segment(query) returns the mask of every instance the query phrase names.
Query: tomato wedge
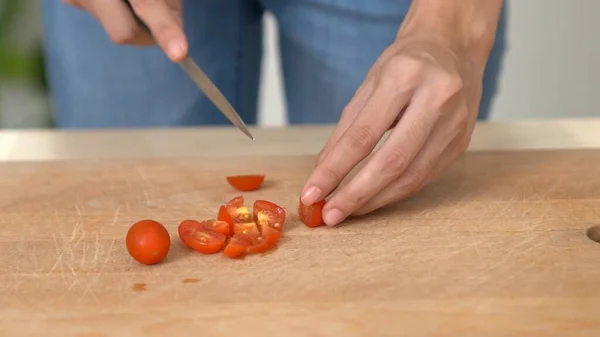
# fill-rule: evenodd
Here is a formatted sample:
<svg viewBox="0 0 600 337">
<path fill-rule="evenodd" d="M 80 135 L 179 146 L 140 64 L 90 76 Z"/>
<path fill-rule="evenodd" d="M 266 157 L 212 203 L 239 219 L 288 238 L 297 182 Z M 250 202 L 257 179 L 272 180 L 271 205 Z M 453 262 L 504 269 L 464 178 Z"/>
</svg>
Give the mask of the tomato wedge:
<svg viewBox="0 0 600 337">
<path fill-rule="evenodd" d="M 243 196 L 239 196 L 232 199 L 225 205 L 219 209 L 218 220 L 225 222 L 231 218 L 232 235 L 233 234 L 225 248 L 224 255 L 228 257 L 235 258 L 240 257 L 246 254 L 262 253 L 276 246 L 283 234 L 282 230 L 284 226 L 286 215 L 285 209 L 269 201 L 263 200 L 256 200 L 253 205 L 253 209 L 252 214 L 245 205 Z"/>
<path fill-rule="evenodd" d="M 240 191 L 251 191 L 259 189 L 264 181 L 265 175 L 240 175 L 236 176 L 229 176 L 225 178 L 231 186 Z"/>
<path fill-rule="evenodd" d="M 253 207 L 253 216 L 254 220 L 261 228 L 267 226 L 272 228 L 278 231 L 282 231 L 285 222 L 286 216 L 285 210 L 281 207 L 269 201 L 263 200 L 255 200 Z"/>
<path fill-rule="evenodd" d="M 283 234 L 283 232 L 275 229 L 269 226 L 265 225 L 260 227 L 261 232 L 261 236 L 265 238 L 271 247 L 272 246 L 276 245 Z"/>
<path fill-rule="evenodd" d="M 240 234 L 246 235 L 252 238 L 258 237 L 262 234 L 261 233 L 258 227 L 255 223 L 252 222 L 248 223 L 235 223 L 234 225 L 233 234 L 236 235 L 242 235 Z"/>
<path fill-rule="evenodd" d="M 243 256 L 246 254 L 247 250 L 252 244 L 252 240 L 249 236 L 243 235 L 235 235 L 230 239 L 223 252 L 226 257 L 233 258 L 238 258 Z"/>
<path fill-rule="evenodd" d="M 325 199 L 310 206 L 303 204 L 301 200 L 299 202 L 298 211 L 300 219 L 306 226 L 311 227 L 317 227 L 323 225 L 322 210 L 325 204 Z"/>
<path fill-rule="evenodd" d="M 225 208 L 231 219 L 231 224 L 240 223 L 252 222 L 252 215 L 249 210 L 245 205 L 243 196 L 237 196 L 229 201 L 225 206 Z"/>
<path fill-rule="evenodd" d="M 233 225 L 233 221 L 227 210 L 226 206 L 225 205 L 221 205 L 218 212 L 217 220 L 225 222 L 229 224 L 230 228 L 230 236 L 232 235 L 234 230 Z"/>
<path fill-rule="evenodd" d="M 224 221 L 214 220 L 208 220 L 200 222 L 202 226 L 208 229 L 215 231 L 224 235 L 227 237 L 229 237 L 234 234 L 230 224 Z"/>
<path fill-rule="evenodd" d="M 226 235 L 208 228 L 206 224 L 193 220 L 183 220 L 178 227 L 178 233 L 180 238 L 184 245 L 198 252 L 206 254 L 212 254 L 216 253 L 222 249 L 227 239 Z"/>
</svg>

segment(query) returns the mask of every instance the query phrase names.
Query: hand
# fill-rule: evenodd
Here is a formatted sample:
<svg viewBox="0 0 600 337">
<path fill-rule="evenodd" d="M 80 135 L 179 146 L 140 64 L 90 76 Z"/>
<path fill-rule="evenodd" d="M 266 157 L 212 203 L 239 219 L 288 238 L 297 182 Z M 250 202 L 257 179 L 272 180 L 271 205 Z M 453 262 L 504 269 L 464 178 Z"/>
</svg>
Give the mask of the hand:
<svg viewBox="0 0 600 337">
<path fill-rule="evenodd" d="M 336 225 L 350 215 L 364 214 L 412 195 L 430 182 L 466 150 L 477 118 L 481 96 L 483 71 L 482 63 L 473 62 L 465 49 L 451 48 L 451 43 L 438 36 L 413 34 L 400 37 L 379 58 L 354 96 L 342 113 L 339 123 L 317 159 L 317 166 L 305 185 L 302 194 L 302 201 L 308 205 L 321 200 L 334 191 L 356 165 L 368 157 L 389 128 L 393 130 L 383 144 L 348 183 L 338 188 L 323 209 L 324 222 L 328 225 Z"/>
<path fill-rule="evenodd" d="M 182 5 L 182 0 L 130 0 L 131 4 L 135 12 L 151 31 L 158 44 L 173 62 L 177 62 L 186 56 L 188 51 L 188 44 L 183 29 L 183 22 L 181 13 Z M 61 0 L 67 4 L 85 10 L 94 16 L 102 25 L 113 42 L 120 45 L 151 45 L 155 43 L 154 39 L 141 28 L 136 22 L 124 0 Z"/>
</svg>

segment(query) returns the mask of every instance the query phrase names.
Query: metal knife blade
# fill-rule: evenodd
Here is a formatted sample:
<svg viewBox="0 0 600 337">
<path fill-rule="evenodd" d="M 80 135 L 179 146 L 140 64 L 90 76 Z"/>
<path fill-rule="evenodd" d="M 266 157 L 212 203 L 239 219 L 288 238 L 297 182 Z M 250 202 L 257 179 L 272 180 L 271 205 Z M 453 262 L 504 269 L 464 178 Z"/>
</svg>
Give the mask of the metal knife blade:
<svg viewBox="0 0 600 337">
<path fill-rule="evenodd" d="M 250 132 L 242 119 L 219 89 L 214 84 L 200 67 L 188 56 L 178 63 L 180 66 L 188 75 L 192 80 L 205 94 L 227 119 L 251 139 L 256 140 Z M 127 5 L 138 24 L 151 36 L 153 35 L 148 27 L 136 14 L 129 0 L 123 0 L 126 5 Z"/>
</svg>

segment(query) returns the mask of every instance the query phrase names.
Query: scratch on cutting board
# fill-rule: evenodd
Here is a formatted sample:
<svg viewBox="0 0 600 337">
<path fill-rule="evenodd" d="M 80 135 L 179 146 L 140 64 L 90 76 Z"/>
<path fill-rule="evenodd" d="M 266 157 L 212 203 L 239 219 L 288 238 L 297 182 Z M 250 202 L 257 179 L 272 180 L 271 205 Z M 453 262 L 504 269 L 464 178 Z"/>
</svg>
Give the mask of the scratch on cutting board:
<svg viewBox="0 0 600 337">
<path fill-rule="evenodd" d="M 141 178 L 142 178 L 143 183 L 142 184 L 142 191 L 144 195 L 147 208 L 148 207 L 154 207 L 157 206 L 150 202 L 150 197 L 149 199 L 148 193 L 145 186 L 149 184 L 149 182 L 147 178 L 143 173 L 139 167 L 136 167 L 136 170 Z"/>
<path fill-rule="evenodd" d="M 92 285 L 102 274 L 111 257 L 111 254 L 116 240 L 117 239 L 113 238 L 107 251 L 105 255 L 106 256 L 99 271 L 91 281 L 87 283 L 86 289 L 80 298 L 86 297 L 84 296 L 89 292 L 94 297 L 98 300 L 97 296 L 95 294 L 92 290 Z M 120 212 L 120 207 L 116 207 L 112 223 L 108 226 L 110 227 L 114 226 L 117 221 L 118 221 L 118 217 Z M 96 256 L 94 261 L 97 261 L 97 257 L 98 253 L 101 249 L 100 245 L 98 243 L 101 232 L 96 235 Z"/>
</svg>

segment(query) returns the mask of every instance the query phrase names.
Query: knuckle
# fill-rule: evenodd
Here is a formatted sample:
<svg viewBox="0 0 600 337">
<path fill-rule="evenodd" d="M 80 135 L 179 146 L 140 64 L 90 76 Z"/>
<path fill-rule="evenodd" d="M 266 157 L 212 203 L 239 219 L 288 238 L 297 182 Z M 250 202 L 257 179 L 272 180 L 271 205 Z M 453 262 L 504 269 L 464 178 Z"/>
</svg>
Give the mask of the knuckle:
<svg viewBox="0 0 600 337">
<path fill-rule="evenodd" d="M 372 148 L 374 148 L 378 140 L 374 132 L 370 128 L 363 125 L 352 125 L 348 130 L 346 134 L 346 146 L 350 149 L 354 151 L 358 151 L 362 154 L 365 155 L 371 152 Z"/>
<path fill-rule="evenodd" d="M 459 92 L 463 89 L 464 85 L 462 78 L 457 74 L 453 74 L 444 72 L 437 75 L 435 81 L 437 84 L 439 91 L 447 95 L 451 96 Z"/>
<path fill-rule="evenodd" d="M 412 170 L 409 168 L 402 184 L 401 183 L 401 188 L 405 193 L 410 194 L 417 192 L 422 186 L 424 181 L 425 181 L 426 175 L 419 171 Z M 427 170 L 422 170 L 425 171 Z"/>
<path fill-rule="evenodd" d="M 326 166 L 322 166 L 321 171 L 321 179 L 319 179 L 322 183 L 318 185 L 336 185 L 341 181 L 342 177 L 342 175 L 333 169 L 325 165 Z M 324 183 L 322 182 L 328 182 L 330 183 Z M 329 190 L 329 187 L 325 189 Z M 335 187 L 333 186 L 327 186 L 330 187 Z"/>
<path fill-rule="evenodd" d="M 317 156 L 315 162 L 317 166 L 323 162 L 326 157 L 328 153 L 328 150 L 324 150 L 326 149 L 322 150 L 321 150 Z"/>
<path fill-rule="evenodd" d="M 115 44 L 120 45 L 124 45 L 129 44 L 133 42 L 135 38 L 135 34 L 128 32 L 116 32 L 111 34 L 110 35 L 111 39 Z"/>
<path fill-rule="evenodd" d="M 457 150 L 461 153 L 467 151 L 469 147 L 471 140 L 471 136 L 468 134 L 465 135 L 460 137 L 459 136 L 457 143 Z"/>
<path fill-rule="evenodd" d="M 391 149 L 382 154 L 383 169 L 393 175 L 396 175 L 402 172 L 406 169 L 409 162 L 409 159 L 405 152 L 399 149 Z"/>
<path fill-rule="evenodd" d="M 423 63 L 419 60 L 411 56 L 403 55 L 398 55 L 393 57 L 383 66 L 382 75 L 380 78 L 380 83 L 382 87 L 387 89 L 392 95 L 397 95 L 411 91 L 421 80 L 423 76 Z"/>
</svg>

